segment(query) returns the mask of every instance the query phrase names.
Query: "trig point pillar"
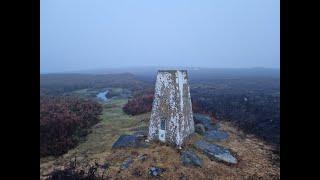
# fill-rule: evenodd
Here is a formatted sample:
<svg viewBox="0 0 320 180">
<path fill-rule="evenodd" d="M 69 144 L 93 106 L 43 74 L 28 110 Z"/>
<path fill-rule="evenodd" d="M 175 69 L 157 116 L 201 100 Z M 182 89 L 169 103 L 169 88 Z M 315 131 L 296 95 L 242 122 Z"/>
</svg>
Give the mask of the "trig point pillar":
<svg viewBox="0 0 320 180">
<path fill-rule="evenodd" d="M 188 75 L 186 70 L 159 70 L 157 75 L 155 87 L 155 91 L 150 122 L 149 129 L 148 139 L 153 140 L 157 139 L 163 142 L 168 142 L 176 145 L 180 147 L 187 136 L 188 136 L 194 132 L 194 125 L 190 92 L 188 81 Z"/>
</svg>

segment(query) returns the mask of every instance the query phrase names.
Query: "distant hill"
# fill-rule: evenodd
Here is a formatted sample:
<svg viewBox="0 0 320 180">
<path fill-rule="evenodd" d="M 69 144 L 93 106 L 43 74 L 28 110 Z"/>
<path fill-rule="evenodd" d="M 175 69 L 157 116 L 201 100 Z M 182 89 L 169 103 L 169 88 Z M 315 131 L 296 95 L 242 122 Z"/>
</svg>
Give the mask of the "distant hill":
<svg viewBox="0 0 320 180">
<path fill-rule="evenodd" d="M 146 75 L 151 74 L 155 75 L 158 69 L 176 69 L 189 70 L 187 71 L 193 74 L 206 74 L 208 73 L 220 77 L 227 76 L 225 77 L 238 76 L 268 76 L 279 77 L 280 73 L 280 69 L 278 68 L 265 68 L 261 67 L 249 68 L 215 68 L 193 67 L 183 67 L 167 66 L 169 67 L 161 66 L 152 66 L 148 67 L 134 67 L 112 68 L 105 68 L 85 70 L 73 71 L 67 72 L 67 73 L 90 74 L 103 74 L 126 73 L 130 73 L 138 75 L 142 75 L 142 74 Z"/>
<path fill-rule="evenodd" d="M 164 67 L 158 66 L 160 67 L 138 67 L 116 68 L 106 68 L 87 70 L 80 71 L 76 71 L 73 73 L 90 74 L 103 74 L 126 73 L 130 73 L 135 75 L 139 80 L 146 81 L 147 83 L 154 82 L 158 69 L 175 69 L 188 70 L 189 77 L 191 82 L 200 80 L 204 81 L 218 79 L 228 79 L 251 78 L 273 78 L 280 79 L 280 68 L 264 68 L 260 67 L 252 68 L 215 68 L 193 67 Z"/>
</svg>

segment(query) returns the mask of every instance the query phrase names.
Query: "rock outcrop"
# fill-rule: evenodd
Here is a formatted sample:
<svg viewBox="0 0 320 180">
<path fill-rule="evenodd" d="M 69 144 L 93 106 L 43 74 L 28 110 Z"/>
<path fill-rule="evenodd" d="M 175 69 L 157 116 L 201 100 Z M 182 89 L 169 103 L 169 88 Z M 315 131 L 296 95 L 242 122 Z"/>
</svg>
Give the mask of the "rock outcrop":
<svg viewBox="0 0 320 180">
<path fill-rule="evenodd" d="M 210 116 L 203 114 L 199 114 L 196 113 L 193 115 L 194 121 L 195 124 L 200 124 L 204 125 L 205 129 L 209 131 L 210 130 L 216 130 L 220 127 L 219 126 L 218 124 L 214 124 L 212 121 Z"/>
<path fill-rule="evenodd" d="M 221 146 L 214 144 L 209 143 L 203 140 L 200 140 L 194 143 L 194 144 L 196 148 L 204 152 L 211 160 L 215 160 L 222 161 L 226 163 L 232 164 L 236 164 L 237 163 L 237 159 L 230 153 L 230 151 Z"/>
<path fill-rule="evenodd" d="M 206 131 L 204 134 L 204 139 L 208 141 L 214 141 L 212 142 L 218 141 L 216 142 L 223 141 L 224 141 L 228 139 L 229 137 L 228 133 L 225 132 L 220 130 L 209 130 L 211 131 Z"/>
</svg>

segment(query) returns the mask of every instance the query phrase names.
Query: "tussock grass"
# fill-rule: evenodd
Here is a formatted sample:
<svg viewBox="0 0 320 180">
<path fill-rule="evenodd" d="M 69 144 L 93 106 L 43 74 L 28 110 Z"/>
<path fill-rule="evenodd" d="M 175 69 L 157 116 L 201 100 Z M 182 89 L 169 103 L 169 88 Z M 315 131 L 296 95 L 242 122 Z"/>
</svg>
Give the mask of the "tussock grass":
<svg viewBox="0 0 320 180">
<path fill-rule="evenodd" d="M 103 164 L 107 163 L 111 165 L 107 170 L 99 169 L 98 173 L 104 173 L 104 177 L 111 179 L 149 179 L 148 170 L 151 166 L 158 166 L 167 170 L 161 175 L 160 179 L 221 179 L 239 180 L 240 179 L 278 179 L 280 175 L 280 169 L 279 164 L 273 162 L 274 156 L 278 156 L 273 153 L 274 148 L 251 135 L 247 135 L 227 122 L 221 122 L 221 129 L 229 133 L 230 137 L 227 141 L 216 143 L 230 149 L 236 156 L 240 163 L 234 166 L 230 166 L 223 163 L 211 160 L 201 152 L 196 150 L 192 144 L 197 140 L 201 139 L 201 136 L 197 134 L 192 135 L 186 142 L 182 149 L 193 149 L 203 160 L 203 167 L 184 166 L 180 160 L 180 151 L 169 145 L 156 142 L 152 142 L 148 148 L 140 148 L 136 149 L 132 148 L 112 150 L 111 146 L 121 134 L 131 134 L 137 129 L 142 128 L 146 128 L 150 117 L 150 113 L 133 116 L 125 114 L 122 110 L 123 105 L 127 102 L 127 99 L 115 99 L 105 103 L 102 117 L 102 121 L 92 128 L 92 133 L 87 136 L 87 140 L 61 157 L 56 158 L 52 157 L 48 157 L 44 159 L 40 159 L 40 168 L 41 178 L 45 178 L 44 174 L 47 174 L 55 169 L 63 168 L 68 164 L 70 160 L 76 157 L 80 168 L 85 169 L 94 163 Z M 125 170 L 120 170 L 121 163 L 130 156 L 134 159 L 133 163 Z M 146 156 L 146 160 L 141 160 L 142 155 Z"/>
</svg>

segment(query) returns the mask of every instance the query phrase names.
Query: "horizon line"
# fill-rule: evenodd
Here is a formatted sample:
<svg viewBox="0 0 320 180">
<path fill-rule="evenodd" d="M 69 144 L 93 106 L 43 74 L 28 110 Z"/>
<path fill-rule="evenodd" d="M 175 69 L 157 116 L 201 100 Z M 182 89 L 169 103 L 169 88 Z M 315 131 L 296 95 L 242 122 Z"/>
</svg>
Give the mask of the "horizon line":
<svg viewBox="0 0 320 180">
<path fill-rule="evenodd" d="M 132 68 L 160 68 L 158 69 L 165 68 L 170 68 L 175 67 L 177 70 L 182 69 L 280 69 L 280 67 L 264 67 L 260 66 L 250 67 L 212 67 L 194 66 L 125 66 L 123 67 L 114 67 L 96 68 L 84 69 L 74 70 L 56 71 L 49 71 L 41 72 L 41 70 L 40 69 L 40 74 L 57 74 L 66 73 L 75 74 L 79 74 L 91 71 L 108 70 L 118 70 Z"/>
</svg>

